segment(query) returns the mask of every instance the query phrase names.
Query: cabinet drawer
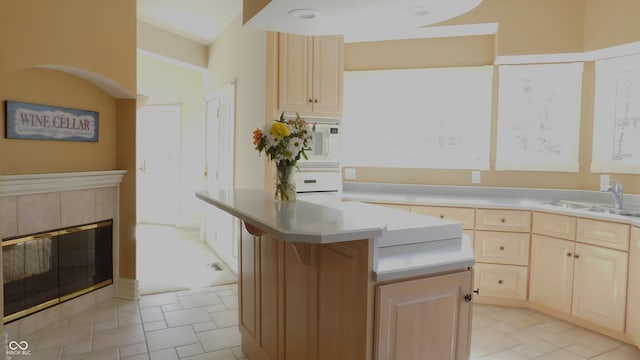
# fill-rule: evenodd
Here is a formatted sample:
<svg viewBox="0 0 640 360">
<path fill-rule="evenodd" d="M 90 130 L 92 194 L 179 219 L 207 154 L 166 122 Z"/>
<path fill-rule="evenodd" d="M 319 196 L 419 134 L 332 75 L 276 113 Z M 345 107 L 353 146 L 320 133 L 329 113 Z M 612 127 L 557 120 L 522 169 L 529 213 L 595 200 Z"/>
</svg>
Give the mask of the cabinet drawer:
<svg viewBox="0 0 640 360">
<path fill-rule="evenodd" d="M 474 229 L 475 225 L 475 210 L 471 208 L 443 207 L 439 206 L 411 206 L 411 212 L 440 218 L 463 223 L 463 229 Z"/>
<path fill-rule="evenodd" d="M 532 232 L 537 234 L 550 236 L 570 240 L 575 240 L 576 236 L 576 227 L 577 219 L 572 216 L 554 214 L 539 212 L 534 212 L 532 216 Z"/>
<path fill-rule="evenodd" d="M 530 232 L 531 216 L 529 211 L 515 210 L 482 209 L 481 209 L 478 209 L 476 213 L 476 230 L 483 230 L 512 231 L 517 232 Z"/>
<path fill-rule="evenodd" d="M 479 296 L 484 296 L 515 299 L 526 299 L 527 295 L 527 275 L 528 269 L 524 266 L 505 265 L 483 264 L 476 264 L 475 268 L 474 283 L 474 287 L 479 288 Z"/>
<path fill-rule="evenodd" d="M 476 259 L 479 262 L 484 262 L 501 264 L 522 265 L 528 265 L 529 259 L 529 241 L 530 235 L 526 233 L 500 232 L 483 231 L 477 231 L 475 235 L 474 244 Z"/>
<path fill-rule="evenodd" d="M 628 251 L 629 247 L 629 242 L 630 226 L 625 224 L 579 218 L 577 222 L 577 236 L 576 240 L 580 242 L 601 246 L 619 250 Z"/>
</svg>

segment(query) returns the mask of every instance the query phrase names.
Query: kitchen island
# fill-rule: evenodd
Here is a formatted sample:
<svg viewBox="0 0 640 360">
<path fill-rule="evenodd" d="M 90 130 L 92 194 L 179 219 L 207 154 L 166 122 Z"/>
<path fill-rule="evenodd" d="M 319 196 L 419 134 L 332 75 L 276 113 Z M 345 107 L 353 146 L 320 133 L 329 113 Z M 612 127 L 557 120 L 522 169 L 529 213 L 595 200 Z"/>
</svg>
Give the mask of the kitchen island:
<svg viewBox="0 0 640 360">
<path fill-rule="evenodd" d="M 251 360 L 272 359 L 468 359 L 471 313 L 472 268 L 474 261 L 470 240 L 462 235 L 462 224 L 357 202 L 339 202 L 321 205 L 301 200 L 288 203 L 274 203 L 272 194 L 256 190 L 235 190 L 216 194 L 201 192 L 195 194 L 198 198 L 239 218 L 247 231 L 241 231 L 239 277 L 239 316 L 243 350 Z"/>
</svg>

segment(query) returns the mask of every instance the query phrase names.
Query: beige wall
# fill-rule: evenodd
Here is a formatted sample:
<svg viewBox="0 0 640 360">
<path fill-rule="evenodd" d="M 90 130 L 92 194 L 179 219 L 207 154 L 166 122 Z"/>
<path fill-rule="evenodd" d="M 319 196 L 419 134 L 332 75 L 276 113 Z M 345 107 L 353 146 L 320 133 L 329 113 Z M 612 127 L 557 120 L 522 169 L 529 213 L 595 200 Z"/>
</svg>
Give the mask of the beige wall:
<svg viewBox="0 0 640 360">
<path fill-rule="evenodd" d="M 120 272 L 123 277 L 135 278 L 135 187 L 129 186 L 135 183 L 135 125 L 132 130 L 129 124 L 135 124 L 136 64 L 136 1 L 124 0 L 101 1 L 97 0 L 23 0 L 19 1 L 3 1 L 0 17 L 0 100 L 14 100 L 100 111 L 99 143 L 72 143 L 57 141 L 36 141 L 0 140 L 0 170 L 3 174 L 57 172 L 124 169 L 128 171 L 121 190 Z M 53 66 L 77 74 L 83 74 L 84 80 L 65 73 L 39 68 Z M 118 100 L 111 95 L 115 94 L 132 100 Z"/>
<path fill-rule="evenodd" d="M 498 55 L 514 55 L 548 53 L 561 53 L 581 51 L 583 46 L 584 10 L 584 0 L 483 0 L 479 6 L 466 14 L 437 25 L 452 25 L 497 22 L 499 27 L 496 39 L 496 50 Z"/>
<path fill-rule="evenodd" d="M 95 111 L 99 112 L 99 141 L 95 143 L 89 142 L 43 141 L 10 139 L 0 138 L 0 160 L 2 164 L 2 174 L 19 174 L 59 172 L 106 170 L 115 169 L 116 125 L 115 117 L 116 103 L 114 99 L 96 86 L 82 79 L 58 71 L 32 68 L 9 74 L 2 78 L 0 89 L 0 100 L 11 100 Z M 4 110 L 0 116 L 0 127 L 3 135 L 5 130 Z"/>
<path fill-rule="evenodd" d="M 138 54 L 138 92 L 149 97 L 148 105 L 179 105 L 181 109 L 180 137 L 181 141 L 180 154 L 180 218 L 177 225 L 199 227 L 201 201 L 196 199 L 194 195 L 196 191 L 204 188 L 204 119 L 203 100 L 204 72 L 146 55 Z"/>
<path fill-rule="evenodd" d="M 605 0 L 589 0 L 585 9 L 585 0 L 556 1 L 552 0 L 529 1 L 525 0 L 485 0 L 477 9 L 447 23 L 456 24 L 471 22 L 497 21 L 500 27 L 495 38 L 496 55 L 535 54 L 575 52 L 583 52 L 583 43 L 589 45 L 584 50 L 590 50 L 640 40 L 640 31 L 635 30 L 633 37 L 622 29 L 637 29 L 637 22 L 631 22 L 629 13 L 638 13 L 640 3 L 632 1 L 615 2 L 625 4 L 625 8 L 607 9 Z M 345 45 L 345 70 L 386 69 L 411 67 L 428 67 L 451 66 L 487 64 L 487 55 L 491 46 L 485 37 L 467 38 L 424 39 L 420 40 Z M 481 171 L 481 186 L 584 189 L 597 190 L 599 183 L 599 175 L 590 172 L 594 93 L 594 63 L 586 63 L 584 69 L 579 161 L 580 168 L 578 173 L 509 171 Z M 471 186 L 471 171 L 459 170 L 404 169 L 357 168 L 357 181 L 366 182 L 405 183 Z M 495 141 L 497 130 L 497 74 L 494 80 L 491 153 L 491 170 L 495 164 Z M 612 174 L 613 178 L 621 180 L 627 193 L 640 194 L 640 176 L 632 175 Z M 545 13 L 550 20 L 544 23 Z M 430 52 L 438 56 L 428 56 Z M 388 54 L 382 57 L 375 54 Z M 597 14 L 607 15 L 600 18 Z"/>
<path fill-rule="evenodd" d="M 593 50 L 638 41 L 640 41 L 640 22 L 638 18 L 640 11 L 640 1 L 634 0 L 586 0 L 584 39 L 584 50 Z"/>
<path fill-rule="evenodd" d="M 262 189 L 264 185 L 264 155 L 259 157 L 252 143 L 252 132 L 257 127 L 261 127 L 265 124 L 266 80 L 266 45 L 267 37 L 266 32 L 241 27 L 241 18 L 239 17 L 230 26 L 210 47 L 208 81 L 205 85 L 205 95 L 212 92 L 230 81 L 236 81 L 235 155 L 235 186 L 239 188 L 251 188 Z"/>
</svg>

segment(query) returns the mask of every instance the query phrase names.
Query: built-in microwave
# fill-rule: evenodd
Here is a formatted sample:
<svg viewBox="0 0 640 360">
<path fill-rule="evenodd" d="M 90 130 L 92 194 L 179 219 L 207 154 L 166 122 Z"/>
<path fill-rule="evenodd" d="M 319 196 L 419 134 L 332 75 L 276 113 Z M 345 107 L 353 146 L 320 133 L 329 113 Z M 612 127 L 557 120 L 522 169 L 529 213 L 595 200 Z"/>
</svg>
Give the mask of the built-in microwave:
<svg viewBox="0 0 640 360">
<path fill-rule="evenodd" d="M 301 168 L 339 168 L 341 164 L 341 130 L 338 122 L 315 122 L 315 130 L 313 134 L 313 141 L 310 150 L 304 151 L 308 159 L 301 158 L 297 165 Z M 309 124 L 314 124 L 313 119 L 305 119 Z"/>
</svg>

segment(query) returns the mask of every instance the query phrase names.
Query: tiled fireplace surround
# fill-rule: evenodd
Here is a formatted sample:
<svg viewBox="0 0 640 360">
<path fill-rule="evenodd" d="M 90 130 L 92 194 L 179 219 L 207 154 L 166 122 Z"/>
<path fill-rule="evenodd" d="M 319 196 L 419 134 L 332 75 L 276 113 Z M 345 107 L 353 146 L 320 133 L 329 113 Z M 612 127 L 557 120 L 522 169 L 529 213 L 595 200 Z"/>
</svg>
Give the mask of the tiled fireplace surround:
<svg viewBox="0 0 640 360">
<path fill-rule="evenodd" d="M 45 174 L 14 175 L 0 176 L 0 234 L 2 239 L 105 220 L 113 218 L 113 272 L 114 284 L 105 287 L 15 321 L 4 326 L 3 340 L 26 335 L 60 321 L 64 318 L 78 313 L 115 296 L 130 298 L 137 298 L 137 285 L 130 280 L 119 278 L 118 264 L 119 186 L 126 172 L 121 170 L 106 171 Z"/>
</svg>

